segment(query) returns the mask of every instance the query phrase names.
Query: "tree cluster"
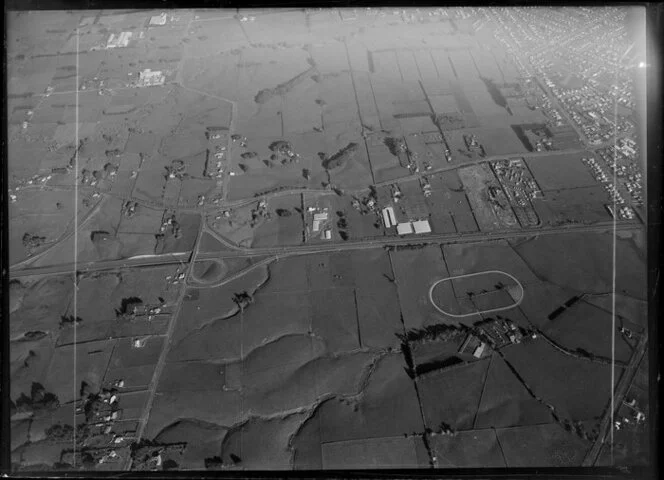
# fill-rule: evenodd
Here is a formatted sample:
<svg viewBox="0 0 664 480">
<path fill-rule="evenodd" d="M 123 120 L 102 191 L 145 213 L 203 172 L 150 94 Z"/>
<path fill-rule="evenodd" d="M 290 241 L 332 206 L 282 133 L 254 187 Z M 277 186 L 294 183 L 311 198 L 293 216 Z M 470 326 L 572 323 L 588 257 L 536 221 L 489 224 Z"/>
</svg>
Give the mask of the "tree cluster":
<svg viewBox="0 0 664 480">
<path fill-rule="evenodd" d="M 323 167 L 327 170 L 331 170 L 343 166 L 349 159 L 353 158 L 356 153 L 359 149 L 359 144 L 352 142 L 332 156 L 323 161 Z"/>
<path fill-rule="evenodd" d="M 23 392 L 15 402 L 10 402 L 10 415 L 17 413 L 35 413 L 41 411 L 49 411 L 58 408 L 60 404 L 58 397 L 54 394 L 45 390 L 44 386 L 37 382 L 33 382 L 31 386 L 30 398 Z"/>
</svg>

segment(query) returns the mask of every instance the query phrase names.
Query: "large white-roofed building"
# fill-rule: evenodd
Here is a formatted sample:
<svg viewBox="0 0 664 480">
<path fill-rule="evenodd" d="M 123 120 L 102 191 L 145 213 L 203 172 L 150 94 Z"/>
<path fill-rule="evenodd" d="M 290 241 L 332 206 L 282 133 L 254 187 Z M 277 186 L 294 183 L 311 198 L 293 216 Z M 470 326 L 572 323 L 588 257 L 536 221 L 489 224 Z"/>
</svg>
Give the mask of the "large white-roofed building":
<svg viewBox="0 0 664 480">
<path fill-rule="evenodd" d="M 412 234 L 413 232 L 413 228 L 411 223 L 409 222 L 403 222 L 405 223 L 401 223 L 397 224 L 397 233 L 400 235 Z"/>
<path fill-rule="evenodd" d="M 412 221 L 412 225 L 414 230 L 416 234 L 431 233 L 431 228 L 428 220 L 421 220 L 413 222 Z"/>
</svg>

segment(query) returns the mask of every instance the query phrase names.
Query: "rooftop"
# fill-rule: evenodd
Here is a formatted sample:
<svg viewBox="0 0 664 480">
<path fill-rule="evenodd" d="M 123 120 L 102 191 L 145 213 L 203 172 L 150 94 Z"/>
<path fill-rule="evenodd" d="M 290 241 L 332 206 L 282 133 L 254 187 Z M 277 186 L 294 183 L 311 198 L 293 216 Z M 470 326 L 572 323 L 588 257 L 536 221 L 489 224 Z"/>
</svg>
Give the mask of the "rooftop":
<svg viewBox="0 0 664 480">
<path fill-rule="evenodd" d="M 413 233 L 413 228 L 411 223 L 409 222 L 404 222 L 406 223 L 401 223 L 397 225 L 397 231 L 399 235 L 402 235 L 409 234 Z"/>
</svg>

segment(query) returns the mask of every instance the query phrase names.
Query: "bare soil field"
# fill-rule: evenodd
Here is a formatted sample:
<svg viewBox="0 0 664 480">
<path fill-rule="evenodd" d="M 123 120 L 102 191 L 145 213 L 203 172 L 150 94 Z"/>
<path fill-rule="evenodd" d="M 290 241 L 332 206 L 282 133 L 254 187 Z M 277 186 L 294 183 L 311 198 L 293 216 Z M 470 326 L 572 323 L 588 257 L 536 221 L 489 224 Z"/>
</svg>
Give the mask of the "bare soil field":
<svg viewBox="0 0 664 480">
<path fill-rule="evenodd" d="M 474 423 L 474 428 L 482 429 L 489 428 L 498 428 L 538 424 L 552 421 L 551 413 L 547 408 L 532 397 L 499 355 L 494 354 L 491 359 L 482 396 Z"/>
<path fill-rule="evenodd" d="M 566 431 L 556 423 L 544 425 L 516 427 L 496 431 L 508 467 L 568 467 L 579 466 L 591 444 Z M 541 448 L 544 444 L 547 448 Z"/>
<path fill-rule="evenodd" d="M 610 365 L 597 363 L 563 354 L 543 339 L 537 339 L 524 344 L 505 348 L 504 353 L 508 362 L 513 365 L 534 393 L 555 407 L 556 413 L 563 418 L 574 420 L 585 420 L 600 416 L 610 399 L 611 385 Z M 616 365 L 616 383 L 619 379 L 622 370 Z M 592 389 L 587 389 L 590 384 L 594 385 Z"/>
<path fill-rule="evenodd" d="M 432 451 L 436 458 L 435 464 L 437 468 L 497 468 L 506 467 L 500 448 L 497 442 L 495 430 L 491 429 L 484 430 L 473 430 L 458 432 L 456 436 L 437 435 L 431 439 Z"/>
<path fill-rule="evenodd" d="M 418 383 L 422 405 L 427 426 L 435 430 L 443 422 L 458 430 L 464 430 L 472 428 L 479 404 L 489 365 L 489 358 L 478 361 L 428 373 L 418 378 Z"/>
</svg>

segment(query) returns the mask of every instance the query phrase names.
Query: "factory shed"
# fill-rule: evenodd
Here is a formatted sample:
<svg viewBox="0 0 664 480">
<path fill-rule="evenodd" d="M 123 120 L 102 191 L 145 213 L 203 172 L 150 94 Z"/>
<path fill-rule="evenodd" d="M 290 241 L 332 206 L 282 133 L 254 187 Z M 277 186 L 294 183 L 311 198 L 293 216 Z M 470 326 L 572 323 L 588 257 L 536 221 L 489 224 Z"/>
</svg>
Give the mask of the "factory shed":
<svg viewBox="0 0 664 480">
<path fill-rule="evenodd" d="M 397 232 L 399 235 L 412 234 L 413 230 L 412 226 L 410 222 L 406 222 L 404 223 L 399 223 L 397 226 Z"/>
<path fill-rule="evenodd" d="M 428 220 L 422 220 L 418 221 L 412 222 L 412 225 L 416 234 L 431 233 L 431 228 L 429 223 Z"/>
</svg>

